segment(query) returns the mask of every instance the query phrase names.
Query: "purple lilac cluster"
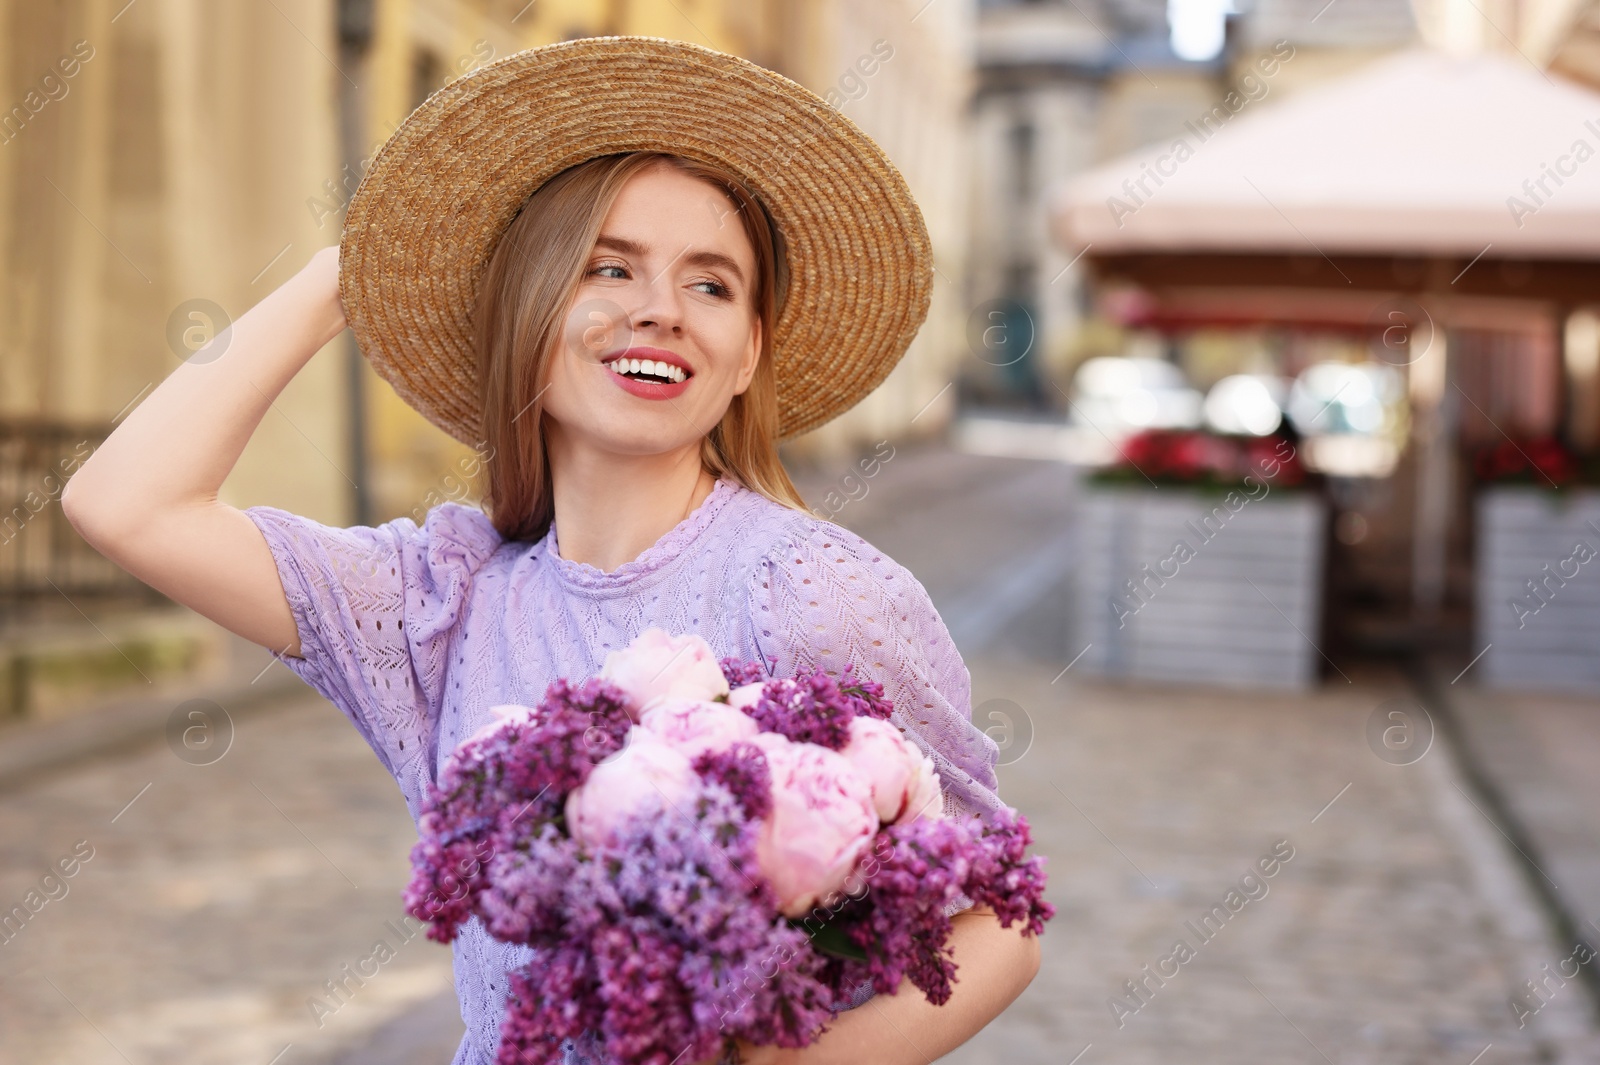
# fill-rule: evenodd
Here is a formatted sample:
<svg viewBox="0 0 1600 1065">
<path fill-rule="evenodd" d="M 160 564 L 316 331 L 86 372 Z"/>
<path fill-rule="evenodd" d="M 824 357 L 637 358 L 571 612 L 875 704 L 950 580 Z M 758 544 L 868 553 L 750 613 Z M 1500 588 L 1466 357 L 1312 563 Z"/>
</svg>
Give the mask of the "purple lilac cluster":
<svg viewBox="0 0 1600 1065">
<path fill-rule="evenodd" d="M 853 663 L 846 665 L 836 685 L 841 699 L 850 710 L 852 715 L 887 720 L 892 716 L 893 703 L 885 697 L 883 686 L 878 682 L 855 676 Z"/>
<path fill-rule="evenodd" d="M 605 682 L 593 678 L 576 687 L 561 679 L 552 684 L 534 714 L 503 719 L 494 731 L 464 741 L 452 755 L 436 785 L 430 786 L 428 800 L 419 822 L 419 839 L 411 855 L 414 874 L 403 897 L 408 912 L 429 924 L 428 936 L 440 942 L 452 941 L 460 925 L 472 917 L 478 899 L 488 884 L 488 865 L 496 855 L 509 852 L 513 841 L 560 818 L 564 794 L 581 785 L 594 765 L 623 747 L 631 723 L 622 694 Z"/>
<path fill-rule="evenodd" d="M 793 742 L 812 743 L 834 750 L 841 750 L 849 743 L 849 722 L 860 716 L 889 720 L 893 704 L 884 698 L 881 684 L 854 677 L 853 665 L 847 666 L 837 681 L 820 671 L 812 671 L 793 678 L 757 679 L 763 682 L 759 699 L 745 711 L 755 719 L 762 730 L 781 734 Z M 724 660 L 723 668 L 731 686 L 750 675 L 750 671 Z"/>
<path fill-rule="evenodd" d="M 765 756 L 758 747 L 748 743 L 736 743 L 721 751 L 709 751 L 699 756 L 694 765 L 697 772 L 707 780 L 721 785 L 736 799 L 746 819 L 755 822 L 767 817 L 772 809 L 770 770 Z"/>
<path fill-rule="evenodd" d="M 765 681 L 769 678 L 769 672 L 758 663 L 731 657 L 720 659 L 719 666 L 731 689 Z"/>
<path fill-rule="evenodd" d="M 597 1030 L 610 1058 L 625 1062 L 701 1061 L 714 1056 L 736 1035 L 787 1046 L 804 1046 L 830 1017 L 828 989 L 816 978 L 821 959 L 805 957 L 805 934 L 773 916 L 773 904 L 755 866 L 753 826 L 729 791 L 708 782 L 691 816 L 641 820 L 599 853 L 584 854 L 547 824 L 524 853 L 495 859 L 482 901 L 491 936 L 535 947 L 540 957 L 514 981 L 498 1060 L 535 1062 L 558 1061 L 561 1042 Z M 797 961 L 771 979 L 743 979 L 759 959 L 783 956 Z"/>
<path fill-rule="evenodd" d="M 953 821 L 920 819 L 883 828 L 860 870 L 870 889 L 842 915 L 841 928 L 868 958 L 841 960 L 830 974 L 840 987 L 871 981 L 877 990 L 892 989 L 906 978 L 937 1006 L 950 998 L 956 968 L 947 942 L 952 928 L 946 908 L 964 894 L 976 904 L 993 910 L 1004 928 L 1021 921 L 1025 934 L 1038 935 L 1055 910 L 1043 897 L 1045 878 L 1042 858 L 1025 855 L 1032 836 L 1025 817 L 1002 810 L 976 828 Z"/>
<path fill-rule="evenodd" d="M 937 1005 L 948 1001 L 956 975 L 946 909 L 963 895 L 1036 935 L 1054 911 L 1043 899 L 1043 859 L 1025 854 L 1031 839 L 1025 818 L 1006 812 L 967 822 L 922 818 L 881 826 L 847 885 L 801 917 L 784 917 L 757 858 L 774 800 L 772 773 L 761 745 L 742 741 L 695 756 L 693 801 L 632 819 L 603 843 L 572 838 L 563 803 L 600 761 L 623 749 L 634 726 L 626 694 L 598 678 L 575 685 L 558 680 L 535 710 L 508 714 L 453 752 L 420 820 L 405 908 L 430 925 L 429 936 L 446 943 L 475 916 L 495 939 L 533 948 L 534 960 L 512 975 L 497 1062 L 536 1065 L 561 1061 L 563 1042 L 596 1034 L 611 1060 L 632 1064 L 707 1060 L 736 1041 L 800 1048 L 814 1041 L 861 982 L 890 993 L 907 979 Z M 725 659 L 720 666 L 732 687 L 762 684 L 759 698 L 743 708 L 762 730 L 839 751 L 856 716 L 887 720 L 892 709 L 879 686 L 847 671 L 837 682 L 818 671 L 770 680 L 757 664 Z"/>
</svg>

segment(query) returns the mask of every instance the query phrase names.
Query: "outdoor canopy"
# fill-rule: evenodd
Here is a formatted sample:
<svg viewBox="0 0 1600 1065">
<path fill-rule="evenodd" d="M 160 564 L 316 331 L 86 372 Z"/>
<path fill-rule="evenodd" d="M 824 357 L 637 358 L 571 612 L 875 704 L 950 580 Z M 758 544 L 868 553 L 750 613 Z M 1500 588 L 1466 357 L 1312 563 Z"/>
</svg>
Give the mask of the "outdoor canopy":
<svg viewBox="0 0 1600 1065">
<path fill-rule="evenodd" d="M 1057 190 L 1050 211 L 1055 238 L 1073 253 L 1091 246 L 1095 257 L 1148 251 L 1179 252 L 1478 256 L 1492 246 L 1492 258 L 1589 259 L 1600 257 L 1600 94 L 1547 74 L 1514 56 L 1482 55 L 1464 58 L 1415 49 L 1378 61 L 1353 74 L 1273 100 L 1271 78 L 1256 74 L 1255 100 L 1235 95 L 1233 108 L 1195 116 L 1178 135 L 1084 173 Z"/>
</svg>

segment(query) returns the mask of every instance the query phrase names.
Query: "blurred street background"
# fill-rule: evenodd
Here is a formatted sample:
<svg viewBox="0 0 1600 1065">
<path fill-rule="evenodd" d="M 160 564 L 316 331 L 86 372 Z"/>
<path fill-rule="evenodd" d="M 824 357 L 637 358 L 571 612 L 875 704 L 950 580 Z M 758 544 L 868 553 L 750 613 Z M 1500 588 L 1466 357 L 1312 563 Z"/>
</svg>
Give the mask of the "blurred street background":
<svg viewBox="0 0 1600 1065">
<path fill-rule="evenodd" d="M 460 1033 L 447 949 L 412 932 L 399 903 L 415 832 L 395 784 L 344 719 L 269 656 L 132 582 L 76 538 L 58 506 L 64 480 L 165 375 L 339 235 L 344 209 L 376 147 L 432 90 L 521 48 L 593 34 L 650 33 L 741 54 L 805 84 L 878 140 L 905 175 L 928 221 L 937 272 L 930 318 L 899 369 L 857 409 L 783 449 L 807 502 L 901 561 L 927 588 L 971 669 L 973 720 L 1001 745 L 1001 794 L 1032 820 L 1056 905 L 1039 978 L 1013 1007 L 947 1060 L 964 1063 L 1600 1063 L 1600 298 L 1600 0 L 227 0 L 0 0 L 0 1062 L 417 1065 L 449 1062 Z M 476 496 L 477 456 L 426 424 L 369 371 L 347 335 L 329 344 L 278 400 L 224 490 L 229 503 L 280 506 L 334 524 L 374 524 Z"/>
</svg>

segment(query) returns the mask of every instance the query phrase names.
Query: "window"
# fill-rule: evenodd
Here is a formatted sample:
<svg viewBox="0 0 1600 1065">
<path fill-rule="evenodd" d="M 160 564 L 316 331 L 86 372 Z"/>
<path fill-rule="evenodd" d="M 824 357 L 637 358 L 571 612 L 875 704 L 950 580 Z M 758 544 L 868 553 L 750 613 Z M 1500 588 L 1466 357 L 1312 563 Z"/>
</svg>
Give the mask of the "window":
<svg viewBox="0 0 1600 1065">
<path fill-rule="evenodd" d="M 424 46 L 417 46 L 413 52 L 411 86 L 411 104 L 413 108 L 419 105 L 434 91 L 442 86 L 446 79 L 446 65 L 436 52 Z"/>
<path fill-rule="evenodd" d="M 1010 150 L 1013 173 L 1013 191 L 1018 200 L 1025 202 L 1032 198 L 1034 187 L 1033 173 L 1035 163 L 1036 131 L 1031 121 L 1025 119 L 1015 123 L 1010 132 Z"/>
</svg>

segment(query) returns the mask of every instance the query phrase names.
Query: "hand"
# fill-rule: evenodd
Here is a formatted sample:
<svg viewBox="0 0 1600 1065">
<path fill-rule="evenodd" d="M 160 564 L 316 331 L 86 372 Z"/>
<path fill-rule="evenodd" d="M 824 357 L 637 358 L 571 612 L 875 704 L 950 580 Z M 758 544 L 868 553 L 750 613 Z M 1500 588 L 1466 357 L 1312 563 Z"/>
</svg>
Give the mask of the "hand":
<svg viewBox="0 0 1600 1065">
<path fill-rule="evenodd" d="M 801 1051 L 793 1048 L 783 1048 L 772 1045 L 755 1045 L 742 1040 L 737 1040 L 739 1065 L 797 1065 L 801 1060 Z"/>
<path fill-rule="evenodd" d="M 782 1048 L 770 1045 L 756 1045 L 741 1039 L 736 1041 L 737 1059 L 739 1065 L 796 1065 L 800 1060 L 798 1050 Z M 696 1065 L 713 1065 L 725 1059 L 720 1054 Z"/>
</svg>

